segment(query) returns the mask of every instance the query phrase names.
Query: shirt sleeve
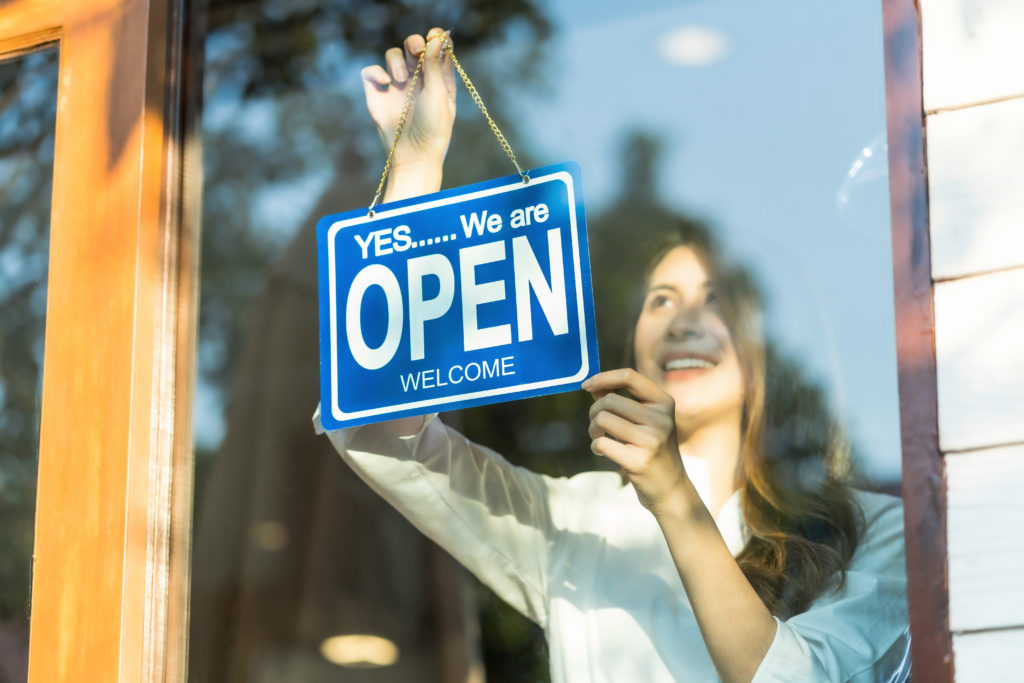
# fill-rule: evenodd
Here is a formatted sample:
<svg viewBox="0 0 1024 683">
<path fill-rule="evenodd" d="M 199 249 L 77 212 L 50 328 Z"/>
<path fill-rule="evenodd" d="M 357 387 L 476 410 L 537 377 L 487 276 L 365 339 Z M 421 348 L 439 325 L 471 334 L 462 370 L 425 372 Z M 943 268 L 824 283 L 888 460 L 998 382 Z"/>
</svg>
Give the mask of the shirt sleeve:
<svg viewBox="0 0 1024 683">
<path fill-rule="evenodd" d="M 548 568 L 556 530 L 552 512 L 566 481 L 543 476 L 513 465 L 493 451 L 472 442 L 431 415 L 419 433 L 410 437 L 398 437 L 387 424 L 368 425 L 329 432 L 328 437 L 348 465 L 371 487 L 428 537 L 435 541 L 513 607 L 543 627 L 547 622 Z"/>
<path fill-rule="evenodd" d="M 845 586 L 837 592 L 826 594 L 814 602 L 809 610 L 785 621 L 776 619 L 778 626 L 775 638 L 753 679 L 754 683 L 780 682 L 795 683 L 807 681 L 856 682 L 878 681 L 895 683 L 907 680 L 910 669 L 910 640 L 906 601 L 906 582 L 902 508 L 897 498 L 876 494 L 858 493 L 866 520 L 865 535 L 848 570 Z"/>
</svg>

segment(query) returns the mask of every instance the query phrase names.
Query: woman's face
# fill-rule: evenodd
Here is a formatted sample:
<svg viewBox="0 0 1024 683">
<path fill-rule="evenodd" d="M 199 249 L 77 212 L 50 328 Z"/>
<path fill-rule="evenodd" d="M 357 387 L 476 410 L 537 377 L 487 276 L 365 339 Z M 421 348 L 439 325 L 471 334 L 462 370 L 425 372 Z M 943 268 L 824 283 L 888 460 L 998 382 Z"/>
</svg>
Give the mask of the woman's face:
<svg viewBox="0 0 1024 683">
<path fill-rule="evenodd" d="M 674 249 L 658 262 L 651 275 L 635 334 L 635 356 L 638 371 L 656 383 L 675 399 L 676 424 L 681 437 L 716 421 L 734 421 L 738 424 L 742 414 L 744 387 L 742 373 L 730 333 L 723 319 L 709 274 L 693 249 L 681 246 Z"/>
</svg>

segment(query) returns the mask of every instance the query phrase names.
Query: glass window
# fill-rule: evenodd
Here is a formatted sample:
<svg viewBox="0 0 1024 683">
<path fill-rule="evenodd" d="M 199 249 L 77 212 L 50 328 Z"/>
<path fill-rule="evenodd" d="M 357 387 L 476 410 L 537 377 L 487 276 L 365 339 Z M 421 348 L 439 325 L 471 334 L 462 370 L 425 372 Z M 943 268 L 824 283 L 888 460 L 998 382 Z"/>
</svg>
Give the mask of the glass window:
<svg viewBox="0 0 1024 683">
<path fill-rule="evenodd" d="M 205 174 L 199 357 L 195 412 L 197 477 L 193 553 L 190 679 L 198 681 L 305 680 L 548 680 L 549 650 L 540 627 L 510 607 L 421 534 L 347 467 L 326 438 L 315 436 L 310 418 L 318 400 L 316 222 L 320 216 L 369 205 L 384 163 L 383 147 L 365 108 L 360 70 L 411 33 L 452 27 L 456 53 L 521 160 L 528 169 L 573 158 L 582 167 L 602 369 L 641 363 L 638 319 L 646 309 L 645 273 L 665 232 L 679 230 L 712 244 L 717 274 L 727 327 L 760 350 L 741 356 L 745 420 L 754 383 L 764 395 L 758 426 L 767 452 L 779 454 L 779 486 L 840 473 L 860 489 L 898 493 L 900 474 L 880 6 L 862 5 L 677 2 L 453 2 L 424 8 L 420 3 L 245 0 L 211 5 L 206 50 L 203 134 Z M 590 452 L 588 393 L 580 391 L 445 414 L 441 420 L 527 469 L 555 477 L 619 468 Z M 458 118 L 445 165 L 444 187 L 455 187 L 514 172 L 466 90 L 458 84 Z"/>
</svg>

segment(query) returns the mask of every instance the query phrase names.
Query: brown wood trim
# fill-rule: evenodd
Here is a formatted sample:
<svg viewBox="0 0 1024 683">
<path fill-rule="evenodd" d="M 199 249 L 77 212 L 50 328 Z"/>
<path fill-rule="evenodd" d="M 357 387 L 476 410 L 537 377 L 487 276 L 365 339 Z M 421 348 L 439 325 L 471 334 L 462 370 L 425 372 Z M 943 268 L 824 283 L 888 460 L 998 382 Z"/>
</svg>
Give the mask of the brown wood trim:
<svg viewBox="0 0 1024 683">
<path fill-rule="evenodd" d="M 933 283 L 931 277 L 924 110 L 922 98 L 920 8 L 914 0 L 883 0 L 886 96 L 889 156 L 896 327 L 903 461 L 903 491 L 908 580 L 908 599 L 912 637 L 913 679 L 936 682 L 953 680 L 952 642 L 948 616 L 948 576 L 946 546 L 946 488 L 943 457 L 939 449 L 933 305 Z"/>
<path fill-rule="evenodd" d="M 0 38 L 0 61 L 17 58 L 27 53 L 46 48 L 59 42 L 61 31 L 59 27 L 51 27 L 25 35 L 17 35 L 6 38 Z"/>
<path fill-rule="evenodd" d="M 64 3 L 68 0 L 0 0 L 0 54 L 5 58 L 18 48 L 11 48 L 10 45 L 17 45 L 17 41 L 27 41 L 30 46 L 38 34 L 54 30 L 62 23 Z"/>
<path fill-rule="evenodd" d="M 29 680 L 35 682 L 94 680 L 169 680 L 184 680 L 184 666 L 171 667 L 170 628 L 180 629 L 187 597 L 174 598 L 171 559 L 180 557 L 181 538 L 190 506 L 179 501 L 191 495 L 191 451 L 181 446 L 191 436 L 191 381 L 195 308 L 194 264 L 195 234 L 183 229 L 182 183 L 189 109 L 181 105 L 181 32 L 175 23 L 182 15 L 183 0 L 22 0 L 0 6 L 0 37 L 9 47 L 38 40 L 40 26 L 60 26 L 60 68 L 51 218 L 50 256 L 33 576 Z"/>
</svg>

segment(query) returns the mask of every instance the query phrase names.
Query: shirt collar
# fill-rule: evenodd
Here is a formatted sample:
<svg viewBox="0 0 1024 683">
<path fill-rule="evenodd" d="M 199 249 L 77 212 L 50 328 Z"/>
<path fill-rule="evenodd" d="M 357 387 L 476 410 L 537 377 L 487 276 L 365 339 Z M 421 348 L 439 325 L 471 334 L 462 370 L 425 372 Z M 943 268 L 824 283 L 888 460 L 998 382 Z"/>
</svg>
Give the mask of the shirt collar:
<svg viewBox="0 0 1024 683">
<path fill-rule="evenodd" d="M 746 544 L 749 537 L 749 533 L 742 515 L 742 492 L 738 489 L 726 502 L 719 511 L 715 519 L 718 528 L 730 551 L 734 556 L 738 554 Z M 711 499 L 710 464 L 707 459 L 688 455 L 682 454 L 683 464 L 687 474 L 705 505 L 710 509 Z"/>
</svg>

